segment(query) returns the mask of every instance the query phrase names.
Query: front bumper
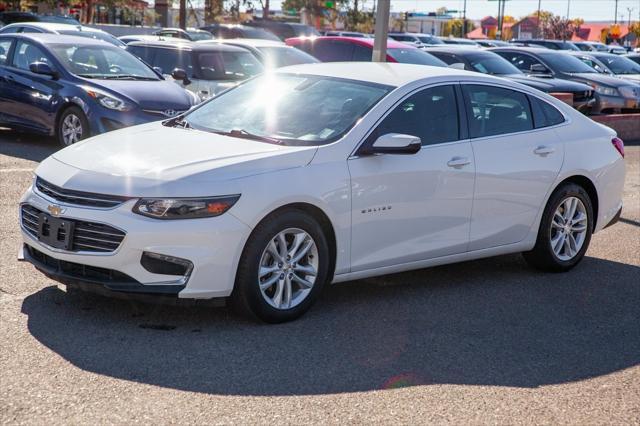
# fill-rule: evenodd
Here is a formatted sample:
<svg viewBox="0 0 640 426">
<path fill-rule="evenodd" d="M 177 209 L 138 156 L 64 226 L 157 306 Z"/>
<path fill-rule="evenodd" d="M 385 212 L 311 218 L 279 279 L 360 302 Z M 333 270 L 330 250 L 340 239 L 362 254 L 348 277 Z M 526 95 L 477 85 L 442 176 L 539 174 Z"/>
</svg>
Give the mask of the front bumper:
<svg viewBox="0 0 640 426">
<path fill-rule="evenodd" d="M 594 113 L 599 113 L 603 111 L 612 110 L 640 110 L 640 98 L 625 98 L 621 96 L 610 96 L 598 95 L 598 99 Z"/>
<path fill-rule="evenodd" d="M 64 205 L 40 193 L 31 186 L 21 200 L 20 205 L 26 203 L 46 212 L 50 204 L 63 205 L 62 218 L 109 224 L 127 233 L 115 251 L 106 253 L 75 251 L 67 251 L 48 246 L 34 237 L 22 227 L 23 219 L 20 211 L 21 234 L 26 247 L 24 257 L 52 279 L 63 283 L 98 284 L 110 290 L 152 294 L 172 294 L 182 298 L 207 299 L 228 296 L 232 293 L 239 256 L 251 230 L 229 212 L 216 218 L 164 221 L 138 215 L 131 212 L 136 199 L 127 201 L 115 208 L 90 208 L 73 205 Z M 194 265 L 188 276 L 165 275 L 149 272 L 141 263 L 143 252 L 150 252 L 189 260 Z M 74 265 L 113 271 L 118 279 L 107 280 L 75 275 L 68 272 Z M 34 250 L 43 255 L 33 255 Z"/>
</svg>

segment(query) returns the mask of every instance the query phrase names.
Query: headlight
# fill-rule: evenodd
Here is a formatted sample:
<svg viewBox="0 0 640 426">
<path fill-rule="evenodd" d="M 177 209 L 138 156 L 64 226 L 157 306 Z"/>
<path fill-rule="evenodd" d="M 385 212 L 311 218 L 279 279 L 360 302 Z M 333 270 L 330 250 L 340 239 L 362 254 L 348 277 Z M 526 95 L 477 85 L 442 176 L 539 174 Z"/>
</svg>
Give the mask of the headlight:
<svg viewBox="0 0 640 426">
<path fill-rule="evenodd" d="M 121 111 L 128 111 L 132 109 L 132 105 L 131 105 L 120 99 L 116 97 L 98 89 L 92 87 L 86 86 L 81 86 L 83 90 L 85 90 L 89 96 L 93 98 L 99 102 L 103 107 L 114 110 Z"/>
<path fill-rule="evenodd" d="M 634 99 L 639 97 L 638 93 L 640 93 L 640 91 L 639 91 L 632 86 L 623 86 L 618 88 L 618 89 L 622 96 L 626 98 L 630 98 Z"/>
<path fill-rule="evenodd" d="M 229 196 L 187 199 L 179 198 L 166 199 L 150 198 L 144 198 L 139 200 L 133 208 L 133 212 L 142 215 L 159 219 L 187 219 L 213 217 L 221 215 L 231 208 L 237 201 L 241 195 L 229 195 Z"/>
<path fill-rule="evenodd" d="M 619 93 L 617 89 L 613 87 L 603 86 L 595 84 L 592 84 L 593 87 L 596 92 L 596 93 L 607 96 L 619 96 Z"/>
</svg>

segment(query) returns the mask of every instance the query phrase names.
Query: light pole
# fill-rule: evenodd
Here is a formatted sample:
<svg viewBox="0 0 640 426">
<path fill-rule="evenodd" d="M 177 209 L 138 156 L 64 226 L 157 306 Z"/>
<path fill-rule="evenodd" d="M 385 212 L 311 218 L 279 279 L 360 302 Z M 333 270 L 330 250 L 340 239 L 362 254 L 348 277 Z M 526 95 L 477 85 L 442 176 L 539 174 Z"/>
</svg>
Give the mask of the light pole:
<svg viewBox="0 0 640 426">
<path fill-rule="evenodd" d="M 614 24 L 617 24 L 618 14 L 618 0 L 615 0 L 615 9 L 614 20 Z"/>
<path fill-rule="evenodd" d="M 372 57 L 372 62 L 386 62 L 387 41 L 390 9 L 390 0 L 379 0 L 377 5 L 375 25 L 375 36 Z"/>
<path fill-rule="evenodd" d="M 463 34 L 462 37 L 465 38 L 466 38 L 467 31 L 466 12 L 467 4 L 467 0 L 464 0 L 463 9 L 463 31 L 462 29 Z"/>
<path fill-rule="evenodd" d="M 541 38 L 541 20 L 540 16 L 541 8 L 541 1 L 543 0 L 538 0 L 537 19 L 537 33 L 536 38 Z"/>
<path fill-rule="evenodd" d="M 567 21 L 569 19 L 570 11 L 570 6 L 571 0 L 567 0 L 567 10 L 566 17 Z M 617 3 L 617 0 L 616 1 Z"/>
</svg>

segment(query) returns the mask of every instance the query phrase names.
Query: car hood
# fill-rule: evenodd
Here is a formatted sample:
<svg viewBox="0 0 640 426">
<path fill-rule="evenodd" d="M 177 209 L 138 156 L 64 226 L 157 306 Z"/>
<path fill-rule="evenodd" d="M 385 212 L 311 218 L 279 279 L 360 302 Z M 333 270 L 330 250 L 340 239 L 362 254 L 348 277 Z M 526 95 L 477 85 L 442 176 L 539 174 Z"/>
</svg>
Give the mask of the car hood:
<svg viewBox="0 0 640 426">
<path fill-rule="evenodd" d="M 539 77 L 530 75 L 513 74 L 503 76 L 509 79 L 529 86 L 545 92 L 583 92 L 592 90 L 592 87 L 582 83 L 554 78 L 544 77 Z"/>
<path fill-rule="evenodd" d="M 137 104 L 143 109 L 156 110 L 160 110 L 173 109 L 179 111 L 183 111 L 189 109 L 192 104 L 190 95 L 182 88 L 171 81 L 165 80 L 150 81 L 132 80 L 87 80 L 86 85 L 98 88 L 112 92 L 116 96 L 125 97 Z"/>
<path fill-rule="evenodd" d="M 628 86 L 630 84 L 629 81 L 613 76 L 604 74 L 594 73 L 575 73 L 570 75 L 573 78 L 587 83 L 592 82 L 612 87 Z"/>
<path fill-rule="evenodd" d="M 165 127 L 159 121 L 112 132 L 88 139 L 57 152 L 42 162 L 36 171 L 37 175 L 54 184 L 65 188 L 88 192 L 128 196 L 201 196 L 205 193 L 213 193 L 208 188 L 222 186 L 228 194 L 234 183 L 244 177 L 290 168 L 306 166 L 312 159 L 318 147 L 300 147 L 284 146 L 226 136 L 195 130 Z"/>
<path fill-rule="evenodd" d="M 615 76 L 617 77 L 626 80 L 636 82 L 640 82 L 640 74 L 619 74 Z"/>
</svg>

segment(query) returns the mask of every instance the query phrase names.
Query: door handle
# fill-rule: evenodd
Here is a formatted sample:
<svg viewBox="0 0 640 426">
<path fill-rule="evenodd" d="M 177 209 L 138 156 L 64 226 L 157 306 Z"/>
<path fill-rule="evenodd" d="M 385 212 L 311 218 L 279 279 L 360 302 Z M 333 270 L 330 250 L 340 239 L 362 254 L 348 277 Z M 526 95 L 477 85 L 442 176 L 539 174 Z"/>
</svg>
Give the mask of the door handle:
<svg viewBox="0 0 640 426">
<path fill-rule="evenodd" d="M 533 151 L 535 155 L 543 156 L 543 157 L 552 153 L 555 152 L 555 148 L 547 146 L 539 146 Z"/>
<path fill-rule="evenodd" d="M 470 164 L 470 160 L 466 157 L 460 157 L 456 156 L 451 159 L 451 160 L 447 162 L 447 166 L 458 169 Z"/>
</svg>

